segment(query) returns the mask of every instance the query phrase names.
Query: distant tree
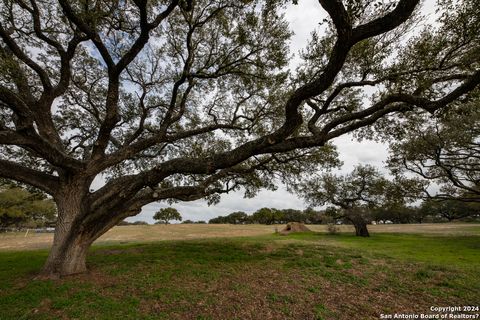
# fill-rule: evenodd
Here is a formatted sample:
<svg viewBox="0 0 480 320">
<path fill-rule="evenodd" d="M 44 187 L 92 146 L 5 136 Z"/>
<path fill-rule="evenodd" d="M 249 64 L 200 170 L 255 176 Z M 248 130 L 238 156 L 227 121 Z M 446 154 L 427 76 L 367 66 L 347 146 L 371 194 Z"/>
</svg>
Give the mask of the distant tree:
<svg viewBox="0 0 480 320">
<path fill-rule="evenodd" d="M 426 216 L 425 214 L 416 207 L 409 206 L 402 204 L 394 206 L 390 205 L 381 205 L 376 208 L 372 209 L 372 219 L 375 221 L 384 223 L 388 221 L 395 223 L 414 223 L 412 222 L 422 223 Z"/>
<path fill-rule="evenodd" d="M 389 208 L 381 207 L 379 207 L 372 210 L 372 220 L 378 223 L 386 223 L 392 221 L 393 221 L 393 216 Z"/>
<path fill-rule="evenodd" d="M 118 226 L 122 226 L 137 225 L 147 225 L 149 224 L 145 221 L 138 221 L 138 220 L 133 222 L 129 222 L 129 221 L 124 220 L 120 222 L 119 222 Z"/>
<path fill-rule="evenodd" d="M 428 220 L 431 220 L 431 216 L 429 213 L 429 212 L 422 210 L 422 207 L 420 206 L 415 206 L 417 207 L 412 207 L 412 220 L 416 223 L 422 223 Z"/>
<path fill-rule="evenodd" d="M 279 210 L 280 214 L 278 217 L 279 221 L 275 221 L 278 223 L 299 222 L 306 222 L 306 217 L 302 211 L 301 210 L 289 209 L 283 209 Z"/>
<path fill-rule="evenodd" d="M 7 227 L 12 226 L 21 227 L 27 225 L 30 227 L 44 227 L 54 225 L 56 217 L 56 207 L 54 202 L 43 194 L 38 192 L 33 193 L 24 188 L 10 184 L 3 184 L 0 188 L 0 227 Z"/>
<path fill-rule="evenodd" d="M 194 221 L 190 220 L 185 220 L 180 223 L 185 224 L 205 224 L 207 223 L 203 220 Z"/>
<path fill-rule="evenodd" d="M 245 212 L 239 211 L 235 212 L 234 212 L 225 217 L 225 219 L 226 223 L 235 224 L 245 224 L 248 218 L 248 216 Z"/>
<path fill-rule="evenodd" d="M 144 221 L 135 221 L 130 224 L 132 225 L 148 225 L 148 223 Z"/>
<path fill-rule="evenodd" d="M 161 223 L 168 224 L 170 220 L 175 220 L 182 221 L 182 219 L 181 215 L 175 208 L 169 207 L 167 208 L 163 208 L 158 211 L 154 214 L 153 219 L 159 221 L 156 223 Z"/>
<path fill-rule="evenodd" d="M 252 217 L 252 221 L 256 222 L 255 223 L 271 225 L 283 220 L 283 216 L 282 212 L 276 209 L 272 208 L 262 208 L 253 213 Z"/>
<path fill-rule="evenodd" d="M 430 199 L 423 202 L 420 209 L 423 213 L 425 215 L 442 218 L 450 222 L 456 220 L 468 217 L 480 215 L 480 204 L 477 202 L 467 202 L 455 200 L 436 200 Z"/>
<path fill-rule="evenodd" d="M 313 208 L 309 207 L 303 211 L 303 214 L 305 223 L 312 224 L 321 224 L 325 222 L 325 212 L 323 211 L 314 210 Z"/>
<path fill-rule="evenodd" d="M 210 224 L 222 224 L 227 223 L 226 221 L 226 217 L 222 216 L 218 216 L 218 217 L 210 219 L 208 222 Z"/>
<path fill-rule="evenodd" d="M 249 217 L 246 213 L 241 211 L 237 211 L 237 212 L 230 213 L 229 215 L 225 216 L 219 216 L 215 218 L 210 219 L 208 223 L 215 224 L 244 224 L 249 222 Z"/>
<path fill-rule="evenodd" d="M 324 215 L 323 212 L 309 208 L 304 211 L 293 209 L 284 209 L 262 208 L 250 215 L 249 215 L 244 212 L 234 212 L 226 216 L 220 216 L 210 219 L 208 223 L 215 224 L 221 224 L 225 223 L 236 224 L 248 224 L 252 223 L 269 224 L 296 222 L 302 222 L 314 224 L 320 224 Z"/>
</svg>

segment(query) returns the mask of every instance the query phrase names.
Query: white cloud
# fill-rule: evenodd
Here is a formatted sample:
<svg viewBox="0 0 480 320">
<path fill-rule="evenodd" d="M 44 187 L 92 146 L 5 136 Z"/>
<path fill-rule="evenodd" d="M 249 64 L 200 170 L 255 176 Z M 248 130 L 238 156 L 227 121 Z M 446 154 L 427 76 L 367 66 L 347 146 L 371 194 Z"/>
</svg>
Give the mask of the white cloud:
<svg viewBox="0 0 480 320">
<path fill-rule="evenodd" d="M 388 155 L 388 145 L 372 141 L 366 140 L 359 142 L 350 135 L 346 135 L 338 138 L 334 139 L 333 143 L 337 146 L 341 161 L 343 161 L 342 172 L 350 172 L 353 168 L 355 166 L 359 164 L 369 164 L 378 168 L 383 168 Z M 382 171 L 386 173 L 386 170 Z"/>
<path fill-rule="evenodd" d="M 312 32 L 326 16 L 326 13 L 322 9 L 317 0 L 300 0 L 297 5 L 291 4 L 287 7 L 285 18 L 290 23 L 290 27 L 294 34 L 291 39 L 291 52 L 295 55 L 291 63 L 292 66 L 296 66 L 300 61 L 298 51 L 306 46 Z"/>
</svg>

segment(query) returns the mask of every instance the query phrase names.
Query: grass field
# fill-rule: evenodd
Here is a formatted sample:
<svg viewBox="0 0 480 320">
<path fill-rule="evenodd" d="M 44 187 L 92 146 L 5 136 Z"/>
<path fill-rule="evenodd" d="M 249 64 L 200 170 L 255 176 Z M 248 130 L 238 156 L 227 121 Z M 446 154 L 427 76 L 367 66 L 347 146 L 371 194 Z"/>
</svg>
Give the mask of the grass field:
<svg viewBox="0 0 480 320">
<path fill-rule="evenodd" d="M 320 232 L 281 236 L 272 234 L 273 226 L 182 225 L 117 227 L 105 235 L 92 249 L 88 258 L 89 274 L 73 276 L 56 281 L 33 280 L 47 255 L 47 249 L 34 249 L 48 246 L 50 235 L 1 235 L 0 242 L 4 249 L 0 253 L 0 319 L 379 319 L 380 313 L 430 313 L 430 306 L 450 306 L 480 304 L 480 226 L 471 224 L 441 224 L 443 225 L 371 226 L 372 238 L 353 237 L 348 231 L 339 235 L 330 235 Z M 314 231 L 324 231 L 321 226 L 313 226 Z M 18 250 L 13 250 L 15 243 L 19 244 Z"/>
<path fill-rule="evenodd" d="M 211 225 L 199 224 L 174 224 L 170 225 L 116 226 L 96 241 L 96 244 L 120 244 L 153 242 L 165 240 L 180 240 L 214 238 L 235 237 L 245 237 L 269 235 L 283 228 L 283 225 L 241 225 L 215 224 Z M 369 230 L 373 233 L 407 233 L 435 235 L 480 235 L 480 225 L 468 223 L 445 223 L 441 224 L 416 224 L 400 225 L 390 224 L 369 226 Z M 53 240 L 53 233 L 47 233 L 19 232 L 17 233 L 0 233 L 0 251 L 11 250 L 26 250 L 48 248 Z M 308 225 L 312 231 L 326 233 L 327 229 L 325 225 Z M 346 233 L 354 231 L 353 227 L 348 225 L 339 225 L 339 231 Z"/>
</svg>

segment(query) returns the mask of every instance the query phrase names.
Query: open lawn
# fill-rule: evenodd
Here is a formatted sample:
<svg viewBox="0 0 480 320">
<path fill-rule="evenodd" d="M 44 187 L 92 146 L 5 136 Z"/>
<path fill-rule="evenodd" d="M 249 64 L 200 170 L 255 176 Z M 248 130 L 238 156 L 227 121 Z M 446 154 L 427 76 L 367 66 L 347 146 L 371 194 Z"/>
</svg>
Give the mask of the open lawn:
<svg viewBox="0 0 480 320">
<path fill-rule="evenodd" d="M 38 246 L 48 246 L 50 235 L 29 235 L 21 242 L 22 235 L 0 235 L 0 245 L 4 246 L 4 251 L 0 252 L 0 319 L 379 319 L 381 314 L 404 313 L 431 314 L 430 306 L 479 305 L 480 299 L 480 226 L 472 224 L 441 224 L 443 225 L 371 226 L 372 238 L 357 238 L 348 233 L 334 235 L 318 232 L 281 236 L 272 234 L 273 226 L 182 225 L 117 227 L 108 233 L 92 248 L 88 260 L 90 270 L 88 274 L 74 276 L 55 281 L 33 279 L 47 256 L 47 249 L 34 249 L 33 239 L 43 239 Z M 14 243 L 20 243 L 20 249 L 32 249 L 12 251 Z M 315 231 L 323 231 L 323 226 L 312 226 Z"/>
<path fill-rule="evenodd" d="M 117 244 L 154 242 L 164 240 L 178 240 L 235 237 L 245 237 L 271 235 L 276 229 L 280 231 L 285 225 L 260 225 L 256 224 L 244 225 L 214 224 L 210 225 L 202 224 L 173 224 L 169 225 L 153 225 L 119 226 L 113 228 L 95 242 L 98 244 Z M 464 223 L 440 223 L 435 224 L 408 224 L 404 225 L 388 224 L 367 226 L 372 233 L 409 233 L 435 235 L 480 235 L 480 224 Z M 51 245 L 53 238 L 53 233 L 16 232 L 18 233 L 0 233 L 0 250 L 25 250 L 47 248 Z M 312 231 L 326 233 L 328 228 L 324 225 L 308 225 Z M 339 231 L 347 233 L 355 231 L 352 225 L 341 225 L 337 227 Z"/>
</svg>

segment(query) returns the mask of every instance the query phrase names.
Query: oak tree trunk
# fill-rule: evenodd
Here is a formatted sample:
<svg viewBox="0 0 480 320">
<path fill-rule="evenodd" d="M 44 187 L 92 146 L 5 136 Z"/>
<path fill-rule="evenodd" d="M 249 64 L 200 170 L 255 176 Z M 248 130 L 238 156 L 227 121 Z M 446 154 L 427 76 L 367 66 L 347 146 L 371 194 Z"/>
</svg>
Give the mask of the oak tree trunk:
<svg viewBox="0 0 480 320">
<path fill-rule="evenodd" d="M 86 179 L 72 179 L 70 185 L 64 185 L 55 196 L 58 214 L 53 243 L 42 272 L 40 276 L 47 278 L 56 278 L 68 275 L 82 273 L 87 271 L 87 263 L 86 263 L 88 251 L 93 242 L 127 216 L 139 214 L 142 206 L 126 209 L 122 206 L 125 202 L 119 201 L 121 205 L 110 210 L 102 211 L 92 211 L 88 197 L 88 188 L 91 182 Z"/>
<path fill-rule="evenodd" d="M 56 199 L 58 213 L 58 217 L 55 229 L 54 240 L 46 262 L 41 275 L 48 277 L 58 277 L 72 274 L 81 273 L 86 271 L 86 258 L 89 247 L 93 241 L 89 235 L 82 230 L 81 225 L 81 219 L 83 211 L 82 200 L 82 193 L 80 188 L 71 187 L 66 187 L 57 195 Z"/>
<path fill-rule="evenodd" d="M 369 237 L 369 233 L 367 227 L 367 220 L 364 213 L 361 209 L 357 208 L 352 208 L 354 209 L 349 209 L 347 212 L 346 219 L 354 225 L 356 236 L 367 237 Z"/>
<path fill-rule="evenodd" d="M 357 236 L 365 237 L 369 237 L 369 233 L 368 231 L 366 222 L 362 221 L 356 221 L 354 224 L 356 235 Z"/>
<path fill-rule="evenodd" d="M 81 235 L 76 235 L 70 231 L 73 229 L 66 229 L 55 232 L 54 242 L 42 272 L 44 276 L 56 278 L 58 277 L 75 274 L 82 273 L 87 271 L 86 260 L 88 250 L 93 240 Z"/>
</svg>

